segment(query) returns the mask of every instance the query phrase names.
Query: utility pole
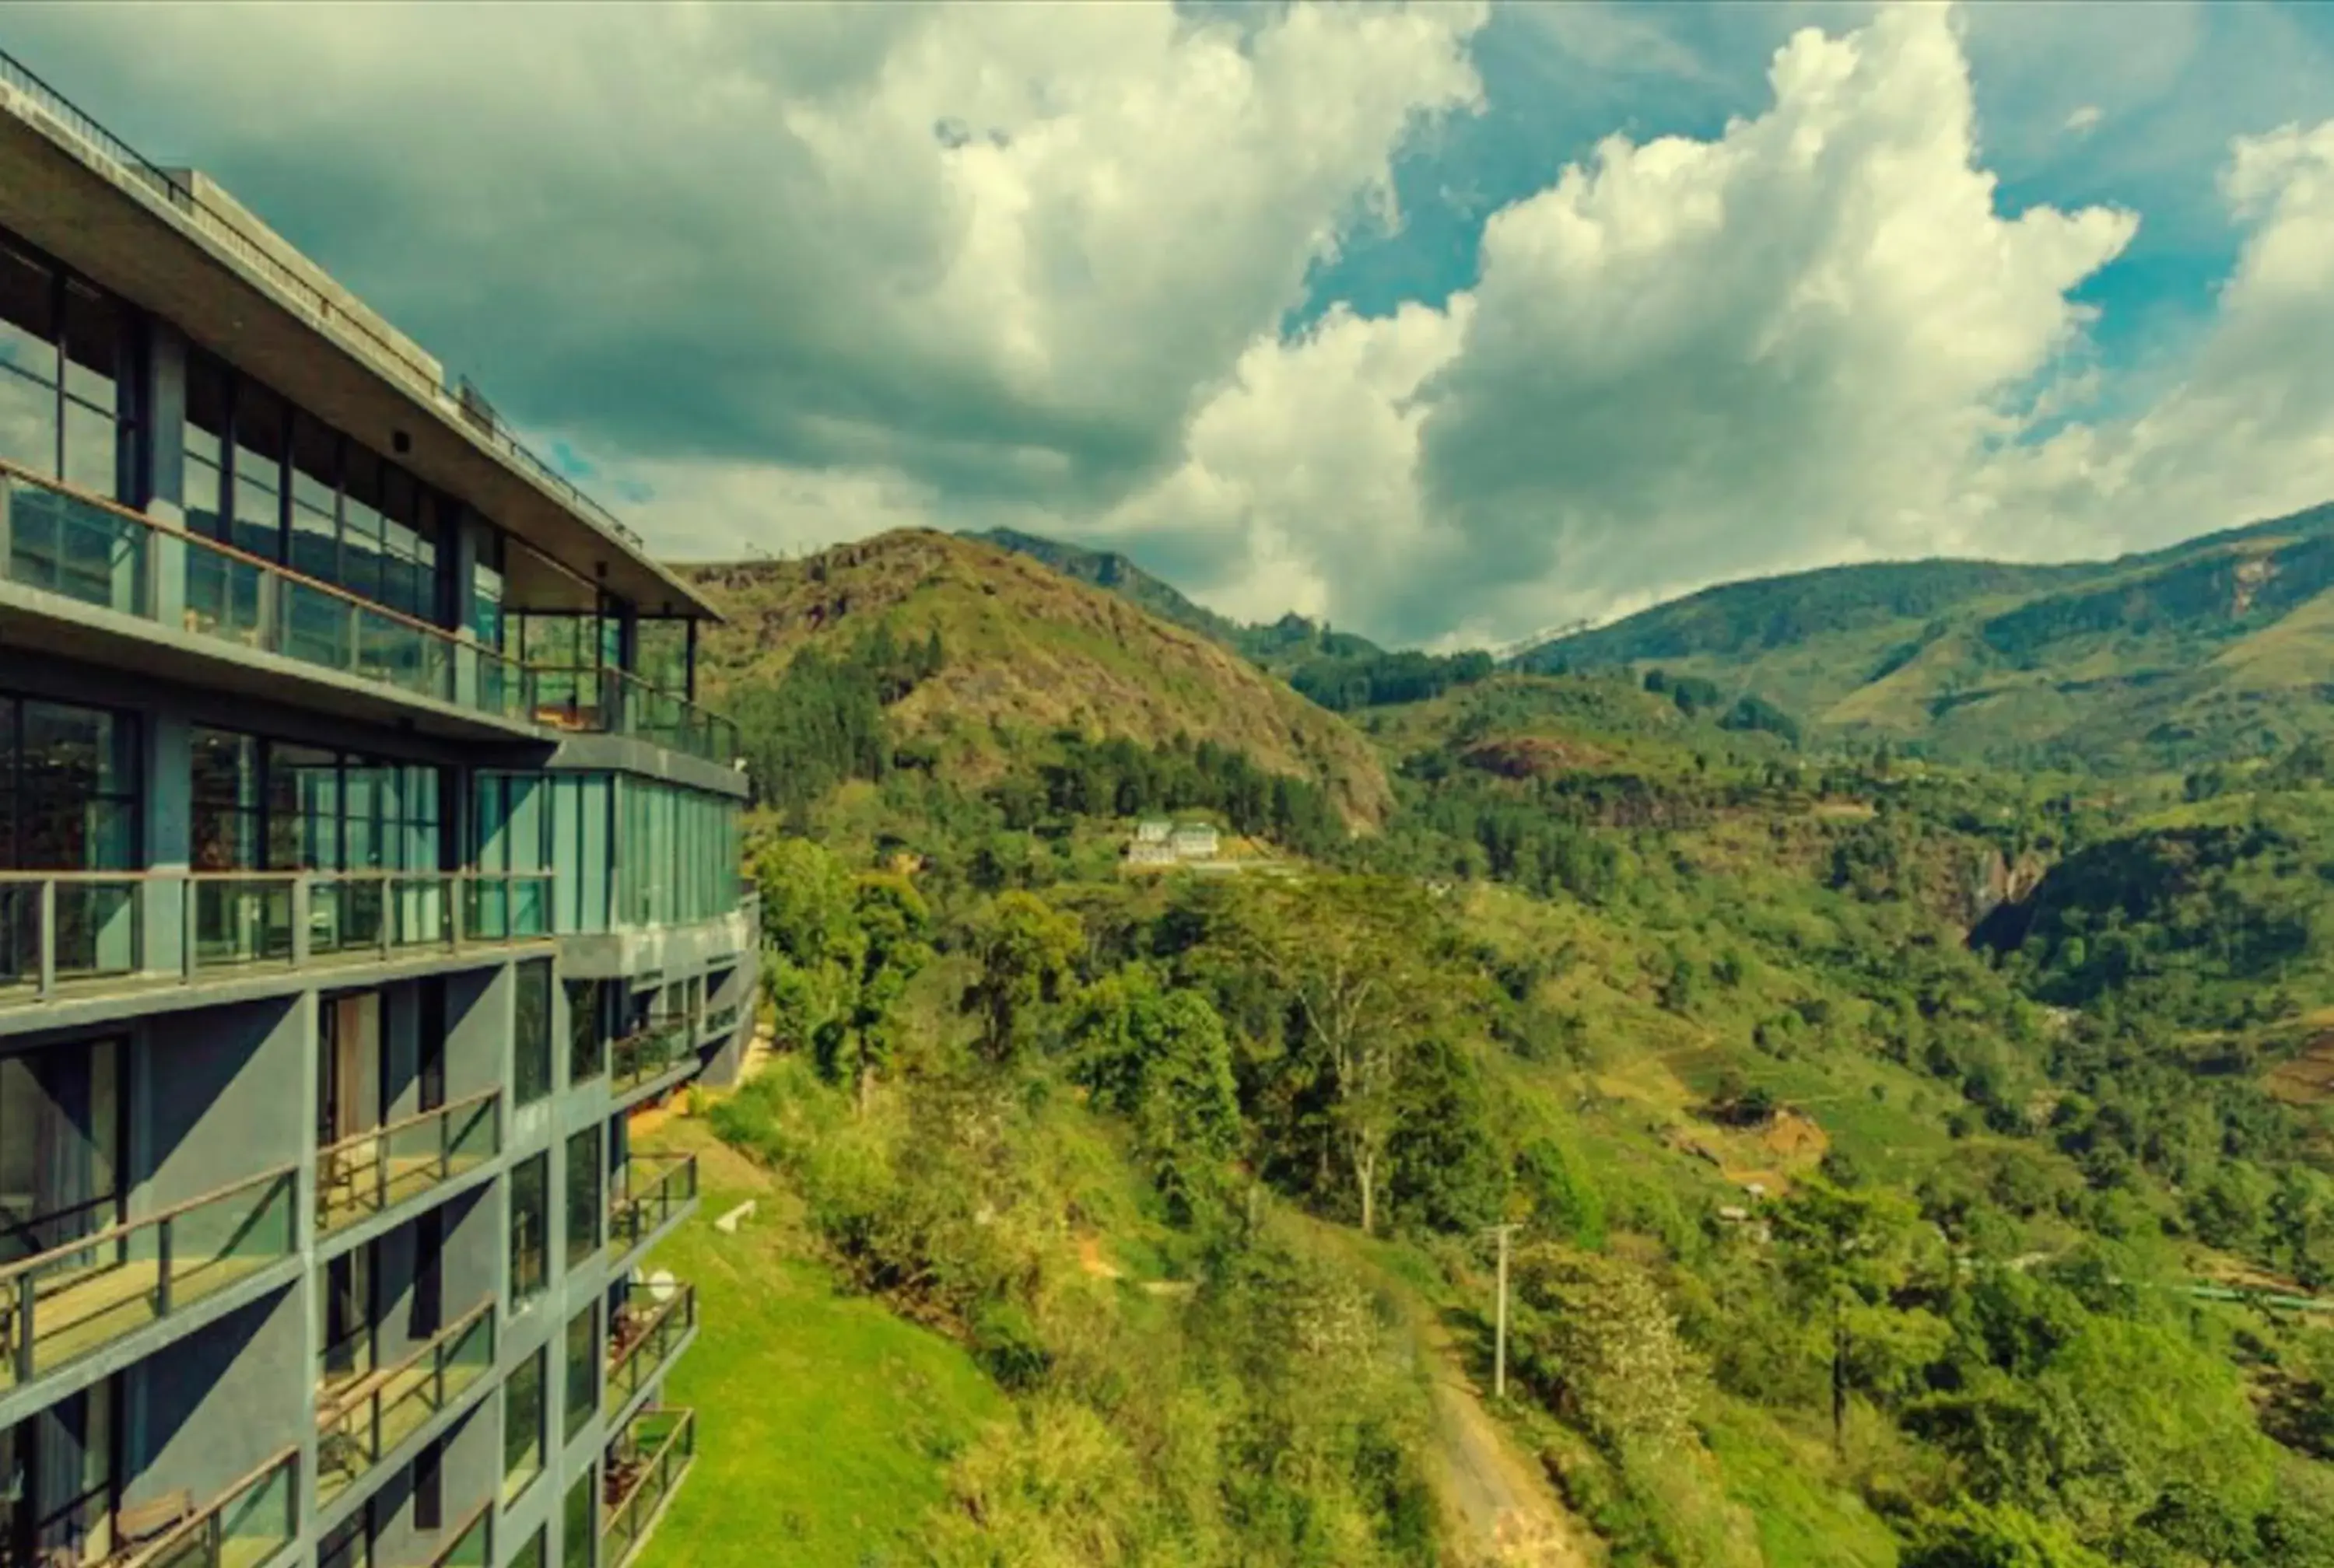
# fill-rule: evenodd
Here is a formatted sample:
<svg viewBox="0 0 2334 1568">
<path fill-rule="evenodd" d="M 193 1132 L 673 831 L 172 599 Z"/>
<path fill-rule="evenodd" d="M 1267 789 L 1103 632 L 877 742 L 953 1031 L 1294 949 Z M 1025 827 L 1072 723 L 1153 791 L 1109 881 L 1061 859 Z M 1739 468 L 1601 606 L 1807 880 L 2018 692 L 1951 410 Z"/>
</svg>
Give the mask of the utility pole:
<svg viewBox="0 0 2334 1568">
<path fill-rule="evenodd" d="M 1503 1400 L 1505 1397 L 1506 1366 L 1506 1347 L 1508 1319 L 1508 1270 L 1510 1236 L 1519 1227 L 1511 1223 L 1490 1227 L 1498 1243 L 1496 1330 L 1495 1336 L 1495 1398 Z"/>
</svg>

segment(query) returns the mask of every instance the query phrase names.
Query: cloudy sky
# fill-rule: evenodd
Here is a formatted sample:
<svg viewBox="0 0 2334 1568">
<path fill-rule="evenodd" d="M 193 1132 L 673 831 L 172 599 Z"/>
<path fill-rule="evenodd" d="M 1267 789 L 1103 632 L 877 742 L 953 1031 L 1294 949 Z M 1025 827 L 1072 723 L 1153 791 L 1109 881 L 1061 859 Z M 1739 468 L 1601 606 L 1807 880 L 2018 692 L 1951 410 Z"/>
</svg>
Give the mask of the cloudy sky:
<svg viewBox="0 0 2334 1568">
<path fill-rule="evenodd" d="M 138 147 L 204 168 L 489 395 L 672 555 L 798 550 L 901 524 L 1014 525 L 1124 551 L 1222 610 L 1256 618 L 1294 608 L 1394 641 L 1506 640 L 1730 577 L 1847 560 L 1956 553 L 2056 559 L 2148 546 L 2334 498 L 2334 5 L 1924 5 L 1493 4 L 917 5 L 12 6 L 0 43 Z"/>
</svg>

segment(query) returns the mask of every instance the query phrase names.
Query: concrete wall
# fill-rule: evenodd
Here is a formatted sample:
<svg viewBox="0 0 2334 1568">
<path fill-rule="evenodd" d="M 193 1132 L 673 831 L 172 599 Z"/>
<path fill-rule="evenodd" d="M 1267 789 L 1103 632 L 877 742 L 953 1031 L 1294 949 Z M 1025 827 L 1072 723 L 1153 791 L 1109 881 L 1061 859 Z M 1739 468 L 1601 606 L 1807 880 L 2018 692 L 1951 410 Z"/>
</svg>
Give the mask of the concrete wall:
<svg viewBox="0 0 2334 1568">
<path fill-rule="evenodd" d="M 483 1302 L 493 1299 L 501 1284 L 499 1205 L 491 1188 L 474 1188 L 433 1210 L 439 1229 L 439 1327 L 448 1325 Z M 416 1290 L 420 1271 L 420 1243 L 428 1220 L 418 1217 L 373 1241 L 377 1363 L 385 1366 L 398 1362 L 428 1341 L 435 1332 L 415 1333 Z"/>
<path fill-rule="evenodd" d="M 313 1005 L 304 996 L 201 1011 L 142 1024 L 133 1033 L 130 1075 L 132 1112 L 130 1130 L 130 1217 L 150 1213 L 303 1158 L 313 1137 L 313 1100 L 302 1094 L 313 1046 Z"/>
<path fill-rule="evenodd" d="M 200 1508 L 296 1438 L 305 1416 L 313 1372 L 304 1357 L 304 1289 L 291 1289 L 246 1307 L 182 1340 L 166 1355 L 149 1357 L 123 1373 L 125 1503 L 133 1506 L 184 1487 Z"/>
</svg>

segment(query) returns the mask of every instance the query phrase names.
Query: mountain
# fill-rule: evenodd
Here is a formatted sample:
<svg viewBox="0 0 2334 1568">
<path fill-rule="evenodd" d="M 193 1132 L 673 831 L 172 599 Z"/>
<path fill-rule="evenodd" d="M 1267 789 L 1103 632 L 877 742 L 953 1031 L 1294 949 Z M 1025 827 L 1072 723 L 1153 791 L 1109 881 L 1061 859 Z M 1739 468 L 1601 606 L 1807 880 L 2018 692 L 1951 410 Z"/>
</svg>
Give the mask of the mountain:
<svg viewBox="0 0 2334 1568">
<path fill-rule="evenodd" d="M 1952 760 L 2118 769 L 2185 766 L 2223 757 L 2261 755 L 2334 730 L 2334 504 L 2112 561 L 2035 566 L 1948 559 L 1837 567 L 1721 585 L 1528 650 L 1513 663 L 1534 672 L 1625 667 L 1714 681 L 1729 697 L 1752 694 L 1796 716 L 1816 742 L 1893 743 Z"/>
<path fill-rule="evenodd" d="M 1492 669 L 1491 656 L 1479 651 L 1448 655 L 1386 649 L 1365 638 L 1292 612 L 1268 623 L 1239 623 L 1195 604 L 1169 584 L 1115 553 L 1097 552 L 1011 530 L 964 534 L 1038 560 L 1065 576 L 1116 592 L 1166 620 L 1200 632 L 1244 656 L 1320 706 L 1337 711 L 1415 701 L 1484 678 Z"/>
<path fill-rule="evenodd" d="M 1159 618 L 1246 652 L 1242 636 L 1253 630 L 1196 603 L 1168 582 L 1144 570 L 1117 552 L 1095 551 L 1005 527 L 960 534 L 1040 562 L 1063 575 L 1121 595 Z"/>
<path fill-rule="evenodd" d="M 912 760 L 963 784 L 990 784 L 1066 733 L 1153 746 L 1211 742 L 1270 774 L 1318 784 L 1349 826 L 1369 828 L 1384 819 L 1392 797 L 1382 763 L 1351 728 L 1210 638 L 1006 548 L 971 538 L 911 529 L 844 545 L 801 561 L 709 564 L 683 568 L 731 617 L 703 649 L 706 690 L 714 700 L 770 692 L 806 651 L 848 664 L 880 636 L 885 648 L 919 651 L 939 640 L 930 668 L 882 673 L 884 721 Z"/>
</svg>

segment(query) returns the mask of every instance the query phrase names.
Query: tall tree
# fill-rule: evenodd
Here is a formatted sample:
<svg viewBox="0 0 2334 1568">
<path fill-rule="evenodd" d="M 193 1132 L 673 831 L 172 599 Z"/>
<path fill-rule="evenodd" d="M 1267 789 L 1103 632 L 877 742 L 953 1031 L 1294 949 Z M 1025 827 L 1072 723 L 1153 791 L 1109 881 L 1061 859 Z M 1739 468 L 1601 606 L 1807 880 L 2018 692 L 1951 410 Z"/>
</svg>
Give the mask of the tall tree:
<svg viewBox="0 0 2334 1568">
<path fill-rule="evenodd" d="M 1836 1448 L 1844 1450 L 1846 1417 L 1860 1326 L 1871 1308 L 1883 1305 L 1909 1275 L 1915 1212 L 1909 1199 L 1891 1189 L 1849 1190 L 1819 1178 L 1809 1178 L 1770 1212 L 1787 1280 L 1804 1305 L 1820 1315 L 1828 1335 L 1831 1410 Z"/>
<path fill-rule="evenodd" d="M 1401 1113 L 1401 1063 L 1434 1024 L 1441 993 L 1423 959 L 1438 925 L 1435 911 L 1414 883 L 1389 879 L 1345 878 L 1258 889 L 1247 899 L 1239 918 L 1240 938 L 1254 960 L 1276 976 L 1291 999 L 1299 1051 L 1311 1057 L 1328 1091 L 1330 1131 L 1354 1183 L 1364 1232 L 1374 1232 L 1388 1150 Z"/>
<path fill-rule="evenodd" d="M 974 933 L 973 950 L 979 971 L 962 996 L 962 1008 L 981 1019 L 980 1052 L 989 1061 L 1000 1063 L 1010 1060 L 1026 1044 L 1030 1015 L 1043 1004 L 1061 1000 L 1085 942 L 1084 928 L 1075 913 L 1058 909 L 1035 894 L 1016 890 L 1000 895 Z"/>
</svg>

